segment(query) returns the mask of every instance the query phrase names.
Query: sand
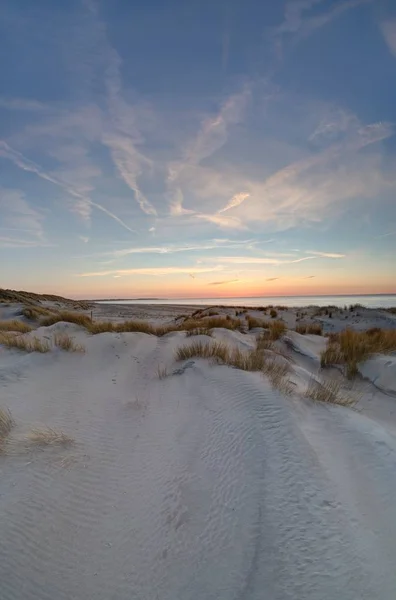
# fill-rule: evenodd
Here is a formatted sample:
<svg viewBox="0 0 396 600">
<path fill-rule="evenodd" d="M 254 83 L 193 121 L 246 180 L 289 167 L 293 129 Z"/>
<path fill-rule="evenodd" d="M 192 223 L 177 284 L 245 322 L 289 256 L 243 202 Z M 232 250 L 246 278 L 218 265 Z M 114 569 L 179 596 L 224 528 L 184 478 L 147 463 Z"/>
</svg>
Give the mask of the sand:
<svg viewBox="0 0 396 600">
<path fill-rule="evenodd" d="M 396 453 L 395 376 L 393 356 L 372 358 L 352 386 L 360 399 L 355 410 L 339 406 L 315 404 L 301 395 L 310 378 L 318 375 L 319 357 L 326 340 L 318 336 L 303 336 L 291 331 L 276 345 L 280 360 L 288 360 L 293 393 L 287 396 L 274 389 L 266 377 L 197 359 L 176 362 L 174 352 L 181 344 L 212 340 L 206 336 L 188 338 L 180 331 L 159 338 L 139 333 L 105 333 L 93 336 L 74 324 L 59 323 L 33 332 L 41 339 L 52 340 L 55 334 L 67 333 L 85 347 L 85 353 L 68 353 L 56 348 L 45 354 L 27 354 L 0 346 L 0 405 L 9 407 L 16 422 L 0 460 L 0 600 L 31 599 L 198 600 L 207 599 L 282 600 L 295 599 L 394 600 L 396 587 L 394 560 L 396 553 Z M 192 314 L 194 307 L 94 307 L 94 318 L 149 318 L 156 322 L 173 322 L 180 313 Z M 30 440 L 32 428 L 45 426 L 64 432 L 74 443 L 36 447 Z M 243 349 L 255 348 L 256 333 L 215 329 L 214 338 Z M 363 312 L 349 318 L 357 328 L 389 321 L 384 311 Z M 345 319 L 340 317 L 311 317 L 336 330 Z M 351 385 L 337 369 L 330 369 L 329 376 L 340 379 L 346 391 Z M 0 318 L 18 318 L 18 306 L 11 307 Z M 297 310 L 282 314 L 291 327 Z"/>
</svg>

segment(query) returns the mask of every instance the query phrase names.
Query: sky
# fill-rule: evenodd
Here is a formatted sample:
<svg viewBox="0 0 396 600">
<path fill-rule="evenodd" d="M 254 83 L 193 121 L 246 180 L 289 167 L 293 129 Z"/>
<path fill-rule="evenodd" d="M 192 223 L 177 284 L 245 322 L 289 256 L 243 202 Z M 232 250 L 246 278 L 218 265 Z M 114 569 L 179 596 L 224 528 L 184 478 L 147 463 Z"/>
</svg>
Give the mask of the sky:
<svg viewBox="0 0 396 600">
<path fill-rule="evenodd" d="M 79 298 L 179 297 L 184 298 L 277 295 L 396 293 L 396 3 L 388 0 L 118 0 L 2 0 L 0 10 L 0 286 Z"/>
</svg>

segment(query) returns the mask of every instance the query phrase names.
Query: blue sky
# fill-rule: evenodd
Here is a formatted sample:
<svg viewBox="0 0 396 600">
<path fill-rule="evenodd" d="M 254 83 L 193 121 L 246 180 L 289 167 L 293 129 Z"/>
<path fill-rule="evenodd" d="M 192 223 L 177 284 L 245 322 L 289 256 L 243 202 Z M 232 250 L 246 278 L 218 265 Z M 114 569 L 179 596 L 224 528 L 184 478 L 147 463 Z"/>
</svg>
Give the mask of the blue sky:
<svg viewBox="0 0 396 600">
<path fill-rule="evenodd" d="M 396 292 L 396 200 L 396 7 L 393 2 L 362 0 L 229 1 L 203 0 L 130 2 L 126 0 L 40 0 L 5 0 L 0 7 L 0 286 L 58 293 L 75 297 L 202 296 Z"/>
</svg>

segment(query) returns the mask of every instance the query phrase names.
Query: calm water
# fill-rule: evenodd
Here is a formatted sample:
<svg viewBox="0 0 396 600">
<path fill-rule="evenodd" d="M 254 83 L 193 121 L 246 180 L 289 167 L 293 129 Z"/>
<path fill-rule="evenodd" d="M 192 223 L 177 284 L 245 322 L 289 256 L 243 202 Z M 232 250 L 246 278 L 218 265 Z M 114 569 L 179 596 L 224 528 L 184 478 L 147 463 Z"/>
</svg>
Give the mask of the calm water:
<svg viewBox="0 0 396 600">
<path fill-rule="evenodd" d="M 104 300 L 99 302 L 103 304 L 151 304 L 206 305 L 223 305 L 232 306 L 236 305 L 247 306 L 259 306 L 271 304 L 276 305 L 284 305 L 290 307 L 295 307 L 311 305 L 322 306 L 334 305 L 342 307 L 346 305 L 357 304 L 372 308 L 387 308 L 396 306 L 396 294 L 390 295 L 364 295 L 326 296 L 294 296 L 260 297 L 210 298 L 200 299 L 189 298 L 169 299 L 111 300 Z"/>
</svg>

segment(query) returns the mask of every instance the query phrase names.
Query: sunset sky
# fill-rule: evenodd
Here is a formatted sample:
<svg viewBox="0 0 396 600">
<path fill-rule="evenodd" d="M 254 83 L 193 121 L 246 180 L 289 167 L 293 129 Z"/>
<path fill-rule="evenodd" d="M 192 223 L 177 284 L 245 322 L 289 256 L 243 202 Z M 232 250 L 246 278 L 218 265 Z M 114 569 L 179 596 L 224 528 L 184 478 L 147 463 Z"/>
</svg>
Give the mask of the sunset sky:
<svg viewBox="0 0 396 600">
<path fill-rule="evenodd" d="M 362 293 L 396 293 L 396 3 L 389 0 L 169 0 L 4 0 L 0 6 L 0 286 L 81 298 L 112 297 L 198 297 Z"/>
</svg>

